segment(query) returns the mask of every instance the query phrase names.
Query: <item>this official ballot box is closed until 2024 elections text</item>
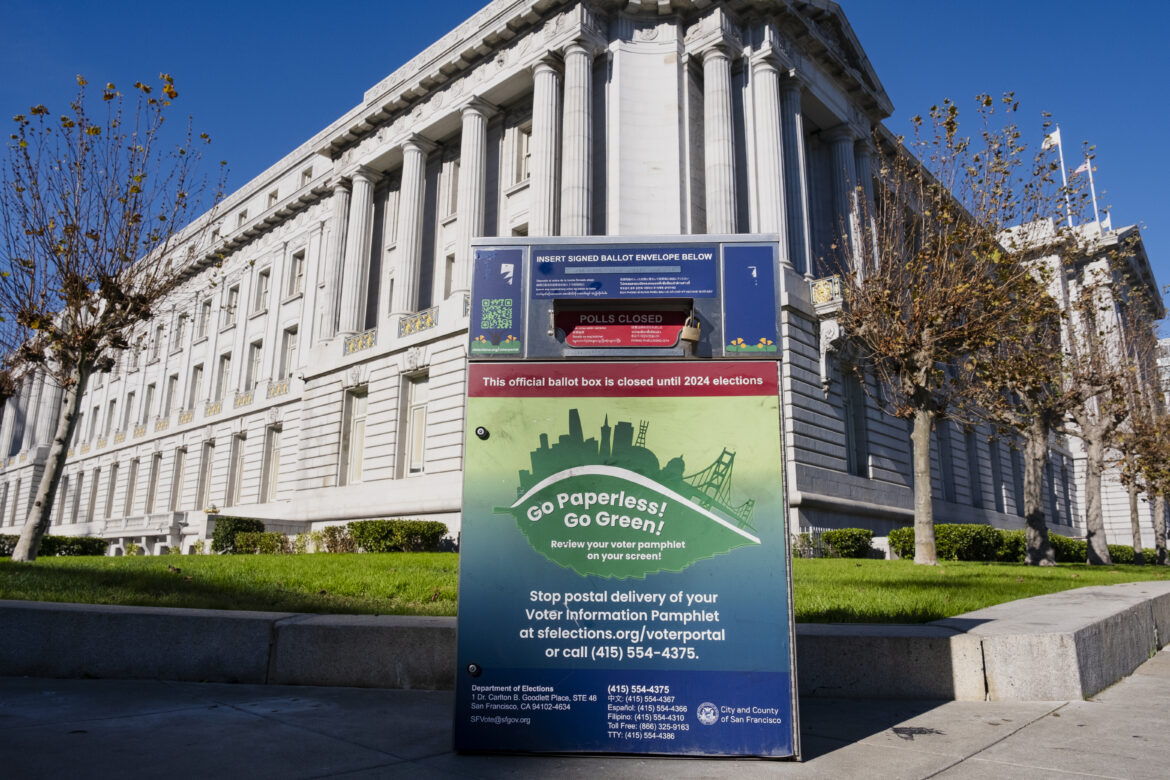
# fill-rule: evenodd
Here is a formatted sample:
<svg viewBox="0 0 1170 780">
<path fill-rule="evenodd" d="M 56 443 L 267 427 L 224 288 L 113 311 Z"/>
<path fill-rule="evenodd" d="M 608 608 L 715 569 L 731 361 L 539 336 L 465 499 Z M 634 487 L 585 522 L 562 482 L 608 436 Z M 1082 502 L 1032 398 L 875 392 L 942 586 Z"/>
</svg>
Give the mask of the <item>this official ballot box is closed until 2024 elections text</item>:
<svg viewBox="0 0 1170 780">
<path fill-rule="evenodd" d="M 797 757 L 799 752 L 780 373 L 778 241 L 758 236 L 691 236 L 667 238 L 477 239 L 473 251 L 458 620 L 458 658 L 454 736 L 457 751 L 483 751 Z"/>
</svg>

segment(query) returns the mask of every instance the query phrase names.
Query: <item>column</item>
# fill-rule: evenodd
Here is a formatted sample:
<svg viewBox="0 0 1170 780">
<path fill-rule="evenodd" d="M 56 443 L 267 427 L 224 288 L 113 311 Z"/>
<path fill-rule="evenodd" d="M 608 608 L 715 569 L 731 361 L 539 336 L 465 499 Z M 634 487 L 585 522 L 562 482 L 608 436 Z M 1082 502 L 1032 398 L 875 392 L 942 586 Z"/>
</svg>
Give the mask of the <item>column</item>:
<svg viewBox="0 0 1170 780">
<path fill-rule="evenodd" d="M 20 385 L 17 384 L 12 395 L 5 400 L 3 408 L 3 416 L 0 425 L 0 461 L 8 457 L 10 450 L 14 422 L 19 396 Z"/>
<path fill-rule="evenodd" d="M 348 219 L 351 192 L 349 180 L 341 180 L 334 185 L 331 239 L 324 265 L 324 277 L 320 310 L 321 314 L 319 338 L 323 340 L 334 337 L 337 332 L 345 246 L 345 236 Z"/>
<path fill-rule="evenodd" d="M 280 248 L 273 261 L 270 279 L 270 301 L 265 330 L 265 347 L 266 351 L 265 374 L 268 381 L 274 380 L 277 374 L 279 357 L 282 351 L 281 338 L 281 303 L 285 295 L 285 273 L 289 260 L 289 245 L 287 241 L 281 243 Z M 264 386 L 265 394 L 268 388 Z M 367 285 L 363 284 L 363 291 Z"/>
<path fill-rule="evenodd" d="M 872 146 L 868 139 L 861 139 L 854 144 L 855 169 L 857 180 L 857 189 L 859 197 L 858 221 L 859 251 L 858 257 L 863 257 L 862 253 L 866 254 L 870 263 L 876 264 L 879 258 L 877 228 L 873 182 Z"/>
<path fill-rule="evenodd" d="M 752 88 L 755 118 L 756 171 L 759 214 L 758 232 L 780 234 L 781 261 L 790 267 L 786 226 L 787 217 L 783 184 L 785 172 L 779 97 L 779 70 L 773 55 L 769 52 L 757 58 L 752 61 Z"/>
<path fill-rule="evenodd" d="M 486 137 L 488 120 L 495 112 L 495 108 L 479 98 L 473 98 L 462 108 L 462 128 L 458 190 L 458 217 L 456 227 L 456 249 L 454 277 L 451 281 L 452 296 L 470 291 L 472 257 L 471 250 L 471 238 L 483 236 L 486 196 L 486 162 L 487 146 Z"/>
<path fill-rule="evenodd" d="M 31 380 L 31 394 L 26 409 L 25 422 L 21 447 L 21 451 L 27 451 L 35 445 L 36 439 L 36 431 L 39 413 L 44 393 L 44 373 L 38 369 Z"/>
<path fill-rule="evenodd" d="M 735 167 L 733 139 L 731 80 L 731 61 L 727 52 L 719 45 L 703 51 L 704 91 L 704 148 L 707 233 L 735 233 Z"/>
<path fill-rule="evenodd" d="M 551 58 L 545 58 L 536 64 L 534 71 L 533 122 L 531 146 L 531 175 L 529 236 L 547 236 L 556 234 L 556 220 L 559 188 L 557 182 L 560 121 L 559 117 L 560 91 L 560 75 Z"/>
<path fill-rule="evenodd" d="M 323 303 L 323 295 L 317 281 L 321 270 L 322 256 L 322 240 L 325 222 L 318 222 L 310 228 L 306 250 L 305 285 L 301 303 L 301 320 L 303 333 L 299 333 L 298 344 L 297 364 L 302 365 L 305 351 L 319 338 L 320 326 L 316 316 L 319 302 Z"/>
<path fill-rule="evenodd" d="M 376 173 L 364 167 L 359 167 L 352 175 L 352 196 L 346 233 L 344 259 L 341 284 L 339 333 L 349 335 L 363 330 L 368 279 L 370 244 L 372 236 L 374 182 Z"/>
<path fill-rule="evenodd" d="M 399 199 L 395 280 L 392 304 L 392 314 L 408 314 L 417 311 L 419 276 L 421 265 L 423 207 L 425 188 L 425 171 L 427 154 L 435 148 L 435 144 L 415 134 L 403 143 L 403 163 Z"/>
<path fill-rule="evenodd" d="M 594 53 L 580 42 L 572 42 L 564 53 L 565 70 L 562 159 L 560 235 L 583 236 L 591 233 L 592 177 L 592 78 Z"/>
<path fill-rule="evenodd" d="M 62 394 L 62 389 L 52 377 L 46 376 L 43 389 L 44 397 L 40 405 L 36 427 L 36 440 L 35 445 L 48 445 L 52 443 L 56 431 Z M 111 384 L 107 376 L 107 387 Z"/>
<path fill-rule="evenodd" d="M 854 153 L 854 133 L 849 127 L 842 124 L 825 135 L 830 145 L 831 185 L 835 223 L 833 227 L 834 237 L 842 238 L 849 250 L 841 258 L 844 263 L 840 270 L 844 272 L 856 268 L 856 260 L 859 256 L 858 232 L 859 234 L 856 185 L 857 180 Z"/>
<path fill-rule="evenodd" d="M 783 141 L 785 200 L 786 221 L 789 257 L 793 265 L 811 278 L 811 263 L 810 232 L 808 228 L 807 171 L 804 142 L 804 132 L 801 105 L 801 85 L 795 78 L 787 78 L 781 84 L 781 130 Z"/>
</svg>

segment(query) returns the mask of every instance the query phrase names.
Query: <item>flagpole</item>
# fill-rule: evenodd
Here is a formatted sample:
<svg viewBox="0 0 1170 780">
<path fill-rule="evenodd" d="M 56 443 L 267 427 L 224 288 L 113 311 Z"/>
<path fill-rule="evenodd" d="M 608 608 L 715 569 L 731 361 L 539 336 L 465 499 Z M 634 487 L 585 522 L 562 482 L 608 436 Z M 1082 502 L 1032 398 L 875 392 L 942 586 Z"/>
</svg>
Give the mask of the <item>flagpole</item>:
<svg viewBox="0 0 1170 780">
<path fill-rule="evenodd" d="M 1089 178 L 1092 201 L 1093 205 L 1095 222 L 1097 223 L 1100 229 L 1100 220 L 1099 216 L 1092 169 L 1092 164 L 1089 158 L 1086 156 L 1086 161 Z"/>
<path fill-rule="evenodd" d="M 1069 228 L 1073 228 L 1073 223 L 1071 211 L 1071 204 L 1068 189 L 1068 184 L 1065 163 L 1063 155 L 1063 147 L 1061 138 L 1059 134 L 1059 125 L 1056 125 L 1056 131 L 1057 136 L 1056 143 L 1058 150 L 1060 164 L 1062 176 L 1062 182 L 1066 203 L 1066 211 Z"/>
</svg>

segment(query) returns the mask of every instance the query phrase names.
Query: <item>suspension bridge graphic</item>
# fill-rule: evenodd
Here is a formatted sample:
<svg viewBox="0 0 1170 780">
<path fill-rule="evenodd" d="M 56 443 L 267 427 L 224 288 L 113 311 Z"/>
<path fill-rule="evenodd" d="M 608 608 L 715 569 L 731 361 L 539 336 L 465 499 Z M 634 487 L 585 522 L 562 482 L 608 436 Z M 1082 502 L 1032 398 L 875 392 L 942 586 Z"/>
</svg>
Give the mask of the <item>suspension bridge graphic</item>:
<svg viewBox="0 0 1170 780">
<path fill-rule="evenodd" d="M 646 445 L 649 421 L 639 420 L 636 438 L 632 422 L 620 421 L 611 427 L 607 414 L 597 437 L 585 438 L 578 408 L 568 412 L 568 433 L 559 435 L 553 443 L 548 433 L 541 433 L 538 447 L 530 452 L 531 469 L 520 470 L 517 497 L 521 497 L 545 477 L 575 466 L 604 465 L 624 468 L 654 480 L 684 496 L 705 509 L 720 513 L 743 529 L 756 530 L 751 523 L 756 501 L 750 498 L 739 504 L 733 503 L 732 492 L 735 453 L 725 447 L 717 458 L 705 468 L 688 475 L 683 457 L 678 455 L 661 466 L 658 456 Z"/>
</svg>

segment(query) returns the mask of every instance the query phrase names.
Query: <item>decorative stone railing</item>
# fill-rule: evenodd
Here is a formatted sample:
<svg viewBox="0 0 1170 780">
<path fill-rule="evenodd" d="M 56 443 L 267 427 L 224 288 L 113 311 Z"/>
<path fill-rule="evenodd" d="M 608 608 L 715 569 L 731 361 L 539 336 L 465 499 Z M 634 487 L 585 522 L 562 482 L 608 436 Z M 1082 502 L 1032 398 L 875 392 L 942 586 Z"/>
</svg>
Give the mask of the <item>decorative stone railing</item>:
<svg viewBox="0 0 1170 780">
<path fill-rule="evenodd" d="M 194 408 L 186 410 L 180 411 L 178 421 L 180 425 L 189 423 L 193 421 L 195 413 Z"/>
<path fill-rule="evenodd" d="M 348 355 L 371 348 L 376 345 L 377 333 L 377 328 L 374 328 L 345 338 L 343 344 L 343 355 Z"/>
<path fill-rule="evenodd" d="M 211 416 L 222 412 L 223 400 L 217 400 L 205 405 L 205 416 Z"/>
<path fill-rule="evenodd" d="M 398 328 L 398 336 L 403 337 L 436 327 L 438 323 L 438 307 L 433 307 L 415 314 L 403 316 L 399 319 Z"/>
<path fill-rule="evenodd" d="M 254 399 L 254 390 L 249 390 L 245 392 L 236 394 L 233 407 L 237 409 L 246 406 L 251 405 Z"/>
<path fill-rule="evenodd" d="M 267 389 L 267 398 L 271 398 L 281 396 L 287 394 L 290 388 L 290 378 L 283 379 L 269 382 Z"/>
</svg>

